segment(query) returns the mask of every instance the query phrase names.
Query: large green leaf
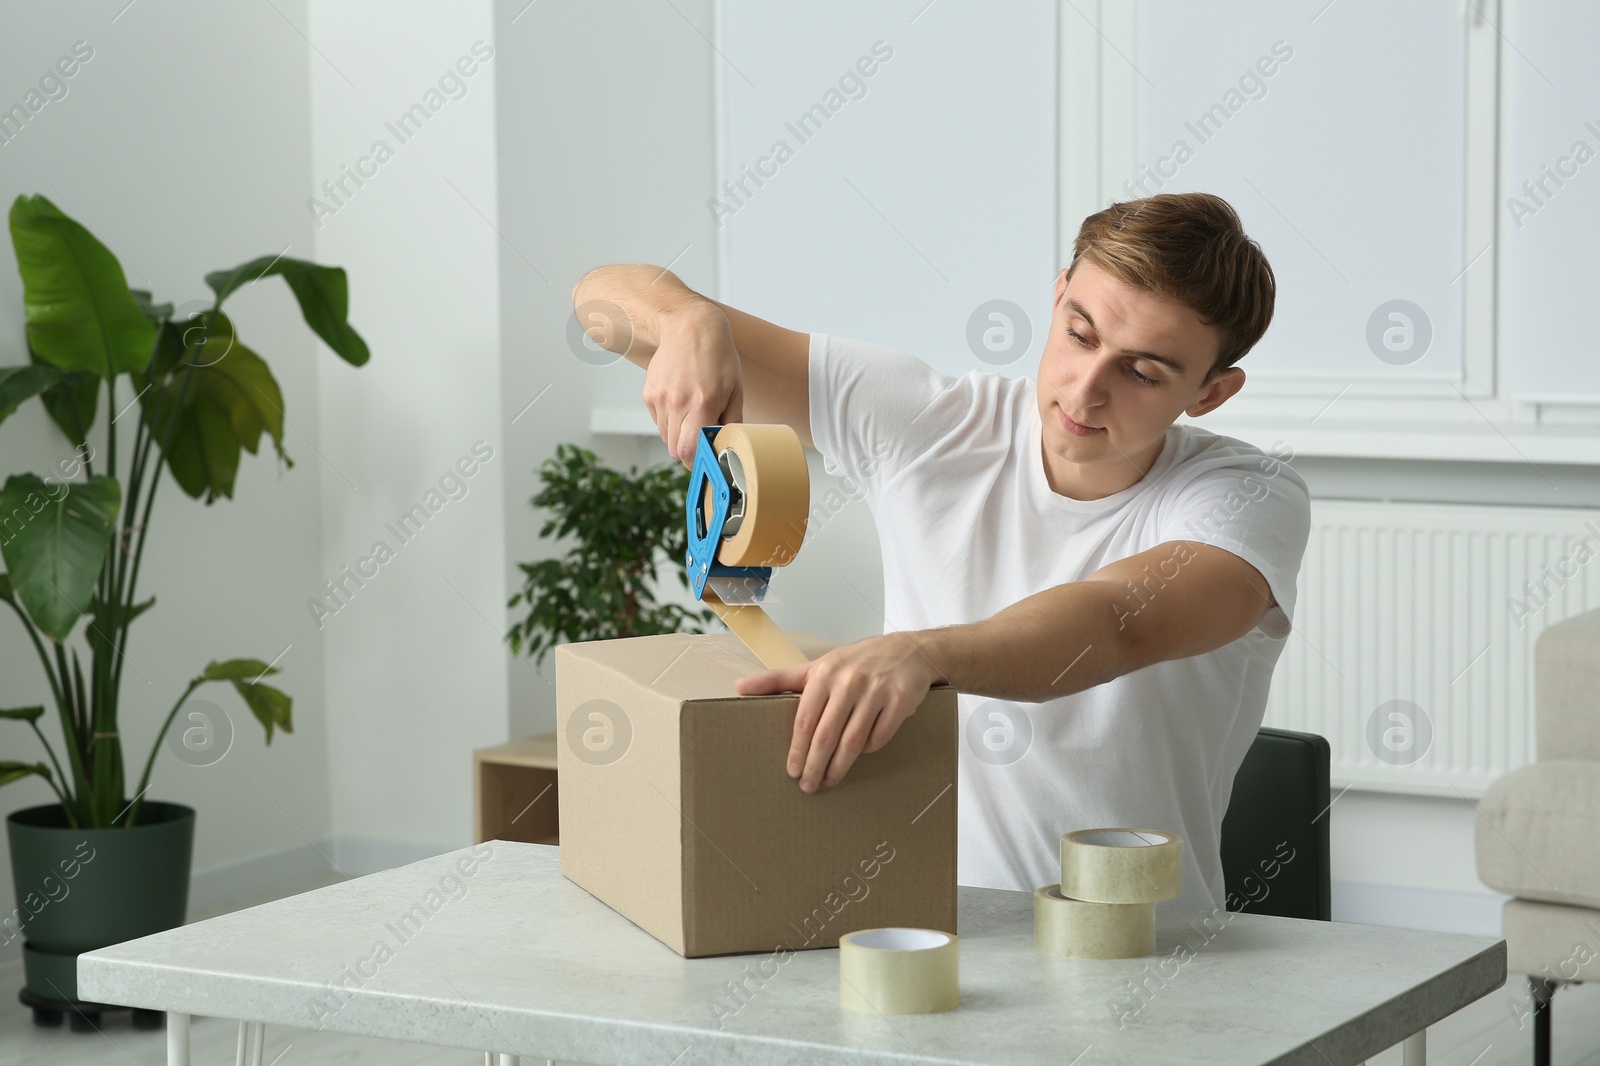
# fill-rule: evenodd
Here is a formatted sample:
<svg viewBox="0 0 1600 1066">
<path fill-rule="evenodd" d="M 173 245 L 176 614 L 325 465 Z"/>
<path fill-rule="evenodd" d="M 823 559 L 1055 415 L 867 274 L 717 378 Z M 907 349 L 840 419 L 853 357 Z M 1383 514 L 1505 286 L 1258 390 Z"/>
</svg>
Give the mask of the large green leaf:
<svg viewBox="0 0 1600 1066">
<path fill-rule="evenodd" d="M 152 365 L 150 372 L 152 379 L 159 380 L 169 374 L 183 359 L 186 349 L 198 346 L 205 333 L 204 326 L 205 314 L 193 314 L 188 322 L 166 320 L 159 326 Z"/>
<path fill-rule="evenodd" d="M 59 382 L 45 390 L 40 397 L 50 417 L 75 446 L 82 449 L 94 422 L 102 380 L 95 374 L 83 371 L 74 371 L 66 374 Z M 42 363 L 35 354 L 36 362 Z"/>
<path fill-rule="evenodd" d="M 113 532 L 121 499 L 119 483 L 102 475 L 80 482 L 48 484 L 34 474 L 22 474 L 9 477 L 0 491 L 0 553 L 6 562 L 13 593 L 38 628 L 55 640 L 64 640 L 88 605 Z"/>
<path fill-rule="evenodd" d="M 0 422 L 4 421 L 22 403 L 52 386 L 64 376 L 64 372 L 55 367 L 40 365 L 0 368 Z"/>
<path fill-rule="evenodd" d="M 165 454 L 167 465 L 177 483 L 191 498 L 205 495 L 207 504 L 232 495 L 241 449 L 256 454 L 262 433 L 268 434 L 280 459 L 290 463 L 282 447 L 284 419 L 282 393 L 265 362 L 239 341 L 227 316 L 219 312 L 202 349 L 193 352 L 201 325 L 166 324 L 155 362 L 161 381 L 142 400 L 145 416 L 159 442 L 167 438 L 169 415 L 176 412 Z M 181 334 L 191 335 L 186 351 Z M 184 391 L 184 375 L 191 377 Z"/>
<path fill-rule="evenodd" d="M 343 268 L 323 266 L 307 261 L 278 256 L 258 258 L 228 271 L 216 271 L 205 276 L 206 283 L 216 292 L 218 305 L 240 287 L 265 277 L 279 275 L 284 277 L 299 303 L 305 321 L 334 351 L 352 365 L 359 366 L 368 362 L 369 352 L 364 341 L 348 323 L 348 283 Z"/>
<path fill-rule="evenodd" d="M 47 780 L 52 780 L 52 775 L 48 767 L 42 763 L 27 763 L 10 760 L 2 760 L 0 764 L 0 787 L 26 777 L 35 775 L 43 777 Z"/>
<path fill-rule="evenodd" d="M 91 371 L 104 378 L 143 370 L 150 357 L 155 330 L 131 292 L 116 257 L 80 224 L 65 215 L 43 196 L 18 196 L 9 215 L 11 235 L 23 284 L 28 343 L 44 362 L 61 369 Z"/>
<path fill-rule="evenodd" d="M 266 742 L 270 744 L 275 727 L 292 734 L 292 699 L 278 688 L 259 683 L 259 677 L 279 673 L 275 667 L 256 659 L 241 658 L 208 664 L 203 675 L 208 681 L 230 681 L 253 714 L 264 727 L 266 734 Z"/>
</svg>

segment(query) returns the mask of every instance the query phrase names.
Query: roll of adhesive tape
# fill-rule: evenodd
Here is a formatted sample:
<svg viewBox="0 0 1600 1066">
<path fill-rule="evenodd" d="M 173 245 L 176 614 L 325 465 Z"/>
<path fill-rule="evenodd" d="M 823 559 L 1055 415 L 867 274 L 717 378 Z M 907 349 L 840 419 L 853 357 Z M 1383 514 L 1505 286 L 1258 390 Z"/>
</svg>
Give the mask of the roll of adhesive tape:
<svg viewBox="0 0 1600 1066">
<path fill-rule="evenodd" d="M 725 534 L 715 556 L 718 563 L 730 566 L 781 566 L 793 561 L 804 541 L 809 513 L 809 473 L 802 445 L 795 431 L 787 425 L 732 423 L 720 427 L 712 442 L 712 449 L 739 491 L 740 499 L 732 532 Z M 759 604 L 726 604 L 708 584 L 701 597 L 768 669 L 776 669 L 804 664 L 808 659 Z M 706 513 L 712 509 L 707 485 Z"/>
<path fill-rule="evenodd" d="M 1117 828 L 1081 830 L 1065 834 L 1061 840 L 1061 894 L 1071 899 L 1099 903 L 1151 903 L 1171 899 L 1180 894 L 1183 862 L 1183 839 L 1175 835 L 1152 830 Z"/>
<path fill-rule="evenodd" d="M 846 933 L 839 942 L 841 1006 L 846 1009 L 877 1014 L 919 1014 L 940 1012 L 954 1008 L 959 1004 L 959 945 L 957 936 L 940 931 L 914 928 L 879 928 Z"/>
<path fill-rule="evenodd" d="M 1103 959 L 1133 958 L 1151 954 L 1155 948 L 1154 903 L 1098 903 L 1063 897 L 1059 884 L 1038 888 L 1034 894 L 1034 937 L 1036 949 L 1042 953 L 1066 958 Z"/>
<path fill-rule="evenodd" d="M 718 562 L 731 566 L 784 566 L 793 560 L 803 543 L 809 514 L 809 474 L 802 446 L 795 431 L 787 425 L 732 423 L 723 426 L 713 439 L 713 451 L 731 474 L 743 497 L 742 514 L 735 530 L 724 537 L 716 556 Z"/>
</svg>

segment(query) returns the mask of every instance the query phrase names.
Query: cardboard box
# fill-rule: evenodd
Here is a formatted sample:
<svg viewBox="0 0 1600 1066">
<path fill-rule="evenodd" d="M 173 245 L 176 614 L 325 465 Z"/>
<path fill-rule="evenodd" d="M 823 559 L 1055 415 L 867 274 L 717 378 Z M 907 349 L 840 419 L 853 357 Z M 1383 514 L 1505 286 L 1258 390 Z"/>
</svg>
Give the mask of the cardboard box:
<svg viewBox="0 0 1600 1066">
<path fill-rule="evenodd" d="M 836 946 L 845 932 L 887 925 L 956 931 L 956 836 L 957 702 L 954 688 L 937 685 L 884 749 L 860 757 L 841 784 L 806 795 L 786 772 L 785 763 L 799 696 L 738 696 L 733 681 L 764 669 L 734 635 L 666 635 L 561 645 L 556 650 L 560 865 L 565 875 L 685 957 Z M 813 659 L 836 644 L 800 632 L 790 636 Z"/>
</svg>

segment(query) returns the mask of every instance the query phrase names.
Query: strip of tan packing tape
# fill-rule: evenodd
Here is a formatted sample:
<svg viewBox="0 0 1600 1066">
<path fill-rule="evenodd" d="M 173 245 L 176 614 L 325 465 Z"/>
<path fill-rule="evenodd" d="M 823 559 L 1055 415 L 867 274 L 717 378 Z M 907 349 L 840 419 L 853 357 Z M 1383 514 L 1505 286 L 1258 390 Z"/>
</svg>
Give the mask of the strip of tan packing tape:
<svg viewBox="0 0 1600 1066">
<path fill-rule="evenodd" d="M 942 931 L 914 928 L 878 928 L 847 933 L 839 939 L 840 1003 L 844 1009 L 885 1015 L 935 1013 L 955 1008 L 959 1003 L 959 937 Z"/>
<path fill-rule="evenodd" d="M 1034 936 L 1036 951 L 1065 958 L 1106 959 L 1134 958 L 1150 954 L 1155 950 L 1154 903 L 1113 904 L 1089 902 L 1063 897 L 1058 884 L 1038 888 L 1034 894 Z"/>
<path fill-rule="evenodd" d="M 724 538 L 715 555 L 718 562 L 731 566 L 784 566 L 794 559 L 804 541 L 809 510 L 809 472 L 798 436 L 788 425 L 729 423 L 716 432 L 712 448 L 720 460 L 724 452 L 733 452 L 743 477 L 744 511 L 736 532 Z M 701 598 L 769 670 L 804 664 L 808 659 L 759 604 L 727 604 L 707 585 Z M 705 511 L 711 512 L 708 484 Z"/>
<path fill-rule="evenodd" d="M 726 604 L 708 587 L 703 591 L 702 598 L 728 627 L 757 657 L 770 670 L 805 664 L 809 660 L 760 605 Z"/>
<path fill-rule="evenodd" d="M 1065 834 L 1061 839 L 1061 869 L 1060 894 L 1073 900 L 1111 904 L 1153 903 L 1177 897 L 1181 892 L 1184 840 L 1173 834 L 1144 829 L 1085 829 Z"/>
</svg>

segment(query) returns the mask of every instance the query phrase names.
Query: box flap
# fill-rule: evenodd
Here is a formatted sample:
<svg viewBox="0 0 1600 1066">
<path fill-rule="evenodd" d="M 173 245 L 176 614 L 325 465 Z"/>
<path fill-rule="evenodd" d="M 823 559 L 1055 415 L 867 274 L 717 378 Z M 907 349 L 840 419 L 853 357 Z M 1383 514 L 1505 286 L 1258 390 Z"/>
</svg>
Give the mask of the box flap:
<svg viewBox="0 0 1600 1066">
<path fill-rule="evenodd" d="M 617 640 L 602 640 L 562 644 L 564 653 L 618 674 L 642 688 L 672 700 L 743 699 L 734 689 L 735 680 L 763 671 L 765 667 L 733 633 L 701 634 L 672 633 Z M 803 653 L 813 660 L 839 644 L 801 631 L 788 634 Z"/>
</svg>

